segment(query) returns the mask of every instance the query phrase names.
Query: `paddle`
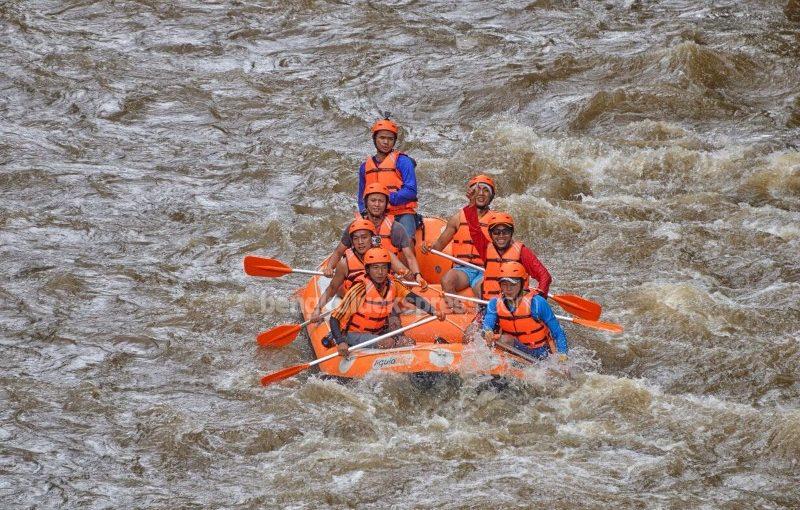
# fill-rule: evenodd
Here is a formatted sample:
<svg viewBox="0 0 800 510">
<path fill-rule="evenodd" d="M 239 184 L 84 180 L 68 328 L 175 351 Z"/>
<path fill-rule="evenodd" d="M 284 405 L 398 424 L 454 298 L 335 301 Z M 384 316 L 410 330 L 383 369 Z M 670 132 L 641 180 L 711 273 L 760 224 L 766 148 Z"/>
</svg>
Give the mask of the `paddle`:
<svg viewBox="0 0 800 510">
<path fill-rule="evenodd" d="M 555 315 L 556 318 L 584 326 L 590 328 L 615 333 L 619 333 L 623 332 L 623 328 L 619 324 L 607 322 L 588 320 L 579 318 L 560 315 Z M 443 295 L 453 298 L 482 304 L 487 304 L 489 301 L 473 298 L 452 293 L 442 292 Z"/>
<path fill-rule="evenodd" d="M 310 362 L 288 367 L 266 375 L 261 378 L 261 384 L 264 386 L 289 378 L 311 367 L 339 356 L 339 352 L 331 354 Z M 352 347 L 348 350 L 351 352 L 362 349 L 385 339 L 427 323 L 437 319 L 437 316 L 430 316 L 403 327 Z"/>
<path fill-rule="evenodd" d="M 600 316 L 602 311 L 601 306 L 597 303 L 577 295 L 571 294 L 559 294 L 555 295 L 548 293 L 547 298 L 551 299 L 557 303 L 566 311 L 583 319 L 596 321 Z M 458 264 L 484 272 L 485 268 L 462 260 L 437 250 L 431 249 L 431 252 Z"/>
<path fill-rule="evenodd" d="M 272 347 L 274 348 L 286 346 L 293 342 L 302 328 L 310 324 L 313 320 L 308 320 L 300 324 L 285 324 L 274 327 L 267 331 L 260 333 L 257 337 L 257 343 L 263 347 Z M 330 310 L 321 315 L 322 318 L 328 315 L 334 310 Z"/>
<path fill-rule="evenodd" d="M 245 273 L 252 276 L 269 277 L 280 277 L 292 273 L 297 273 L 315 275 L 323 275 L 322 271 L 316 271 L 292 268 L 277 259 L 266 258 L 253 255 L 247 255 L 244 259 L 244 267 Z"/>
</svg>

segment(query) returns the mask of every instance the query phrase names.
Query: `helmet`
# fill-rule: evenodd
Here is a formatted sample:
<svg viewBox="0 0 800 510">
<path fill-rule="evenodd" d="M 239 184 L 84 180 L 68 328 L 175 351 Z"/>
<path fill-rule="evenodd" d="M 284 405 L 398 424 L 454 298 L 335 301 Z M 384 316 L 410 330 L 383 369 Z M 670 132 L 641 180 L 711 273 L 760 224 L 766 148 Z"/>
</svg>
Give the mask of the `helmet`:
<svg viewBox="0 0 800 510">
<path fill-rule="evenodd" d="M 486 221 L 488 230 L 492 231 L 491 230 L 494 226 L 503 225 L 509 225 L 513 230 L 514 226 L 514 222 L 512 216 L 506 213 L 494 211 L 489 213 Z"/>
<path fill-rule="evenodd" d="M 377 132 L 381 130 L 386 130 L 394 133 L 397 137 L 399 129 L 397 124 L 391 120 L 387 118 L 376 121 L 372 126 L 371 131 L 373 138 Z"/>
<path fill-rule="evenodd" d="M 520 262 L 512 261 L 502 263 L 499 269 L 498 277 L 500 281 L 507 278 L 516 280 L 521 279 L 522 281 L 523 289 L 527 290 L 529 287 L 529 276 L 525 268 Z"/>
<path fill-rule="evenodd" d="M 496 189 L 494 180 L 490 177 L 484 174 L 480 174 L 471 178 L 468 182 L 468 189 L 475 185 L 481 183 L 488 185 L 491 189 L 494 195 Z"/>
<path fill-rule="evenodd" d="M 373 236 L 376 235 L 376 230 L 374 225 L 371 221 L 364 219 L 356 219 L 350 224 L 348 232 L 351 237 L 355 231 L 362 230 L 368 230 Z"/>
<path fill-rule="evenodd" d="M 362 198 L 366 198 L 368 194 L 376 193 L 380 193 L 389 197 L 390 192 L 386 186 L 380 183 L 375 182 L 367 185 L 364 190 Z"/>
<path fill-rule="evenodd" d="M 378 264 L 382 263 L 391 264 L 391 258 L 390 254 L 386 249 L 382 248 L 371 248 L 364 254 L 363 261 L 365 267 L 371 264 Z"/>
</svg>

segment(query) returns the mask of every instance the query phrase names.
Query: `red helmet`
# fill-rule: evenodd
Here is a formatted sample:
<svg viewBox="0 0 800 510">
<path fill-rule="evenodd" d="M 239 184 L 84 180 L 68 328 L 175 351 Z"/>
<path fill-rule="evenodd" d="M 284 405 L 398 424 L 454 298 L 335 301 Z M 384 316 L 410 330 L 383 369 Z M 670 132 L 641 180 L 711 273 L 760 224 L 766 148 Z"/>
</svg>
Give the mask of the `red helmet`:
<svg viewBox="0 0 800 510">
<path fill-rule="evenodd" d="M 362 198 L 366 198 L 368 194 L 377 193 L 385 194 L 388 200 L 390 193 L 387 187 L 383 184 L 377 182 L 366 185 Z"/>
<path fill-rule="evenodd" d="M 489 213 L 486 221 L 488 230 L 491 231 L 494 226 L 503 225 L 509 225 L 513 230 L 514 226 L 514 222 L 512 216 L 506 213 L 494 211 Z"/>
<path fill-rule="evenodd" d="M 382 263 L 391 264 L 391 258 L 390 254 L 386 249 L 382 248 L 371 248 L 364 254 L 363 261 L 365 267 L 371 264 L 378 264 Z"/>
<path fill-rule="evenodd" d="M 494 194 L 496 189 L 494 180 L 490 177 L 486 175 L 483 174 L 472 177 L 468 182 L 468 189 L 475 185 L 481 183 L 488 185 L 491 189 Z"/>
<path fill-rule="evenodd" d="M 397 124 L 391 120 L 387 118 L 376 121 L 373 125 L 371 129 L 372 136 L 374 137 L 377 132 L 381 130 L 386 130 L 394 133 L 397 137 L 399 129 Z"/>
<path fill-rule="evenodd" d="M 498 277 L 500 282 L 505 278 L 517 280 L 522 280 L 522 287 L 525 291 L 529 289 L 529 276 L 524 266 L 520 262 L 513 261 L 502 263 L 499 269 L 499 273 Z"/>
<path fill-rule="evenodd" d="M 365 219 L 356 219 L 350 224 L 348 232 L 351 237 L 355 231 L 362 230 L 368 230 L 373 236 L 377 234 L 374 224 L 370 221 Z"/>
</svg>

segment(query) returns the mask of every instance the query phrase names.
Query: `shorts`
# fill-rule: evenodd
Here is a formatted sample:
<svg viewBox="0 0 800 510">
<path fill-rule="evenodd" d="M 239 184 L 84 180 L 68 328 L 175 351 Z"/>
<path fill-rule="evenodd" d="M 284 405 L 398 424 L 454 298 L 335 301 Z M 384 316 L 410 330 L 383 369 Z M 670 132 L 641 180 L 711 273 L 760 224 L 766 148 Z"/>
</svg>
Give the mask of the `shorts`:
<svg viewBox="0 0 800 510">
<path fill-rule="evenodd" d="M 482 281 L 483 277 L 483 272 L 476 269 L 465 266 L 457 265 L 453 269 L 463 272 L 467 276 L 470 287 L 474 287 Z"/>
<path fill-rule="evenodd" d="M 396 216 L 395 215 L 394 221 L 400 223 L 405 229 L 408 234 L 410 240 L 414 240 L 417 227 L 416 215 L 412 213 L 408 213 Z"/>
</svg>

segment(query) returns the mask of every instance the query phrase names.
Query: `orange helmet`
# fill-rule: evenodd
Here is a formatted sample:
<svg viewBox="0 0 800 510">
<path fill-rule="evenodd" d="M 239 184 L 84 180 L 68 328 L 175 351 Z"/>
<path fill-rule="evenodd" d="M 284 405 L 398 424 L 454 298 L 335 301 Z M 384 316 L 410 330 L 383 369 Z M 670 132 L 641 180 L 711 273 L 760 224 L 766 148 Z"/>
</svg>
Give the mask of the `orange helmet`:
<svg viewBox="0 0 800 510">
<path fill-rule="evenodd" d="M 351 237 L 355 231 L 361 230 L 368 230 L 373 236 L 377 234 L 374 224 L 370 221 L 365 219 L 355 219 L 350 225 L 348 232 Z"/>
<path fill-rule="evenodd" d="M 364 192 L 362 198 L 366 198 L 368 194 L 376 193 L 380 193 L 389 197 L 390 193 L 387 187 L 383 184 L 376 182 L 369 184 L 365 187 Z"/>
<path fill-rule="evenodd" d="M 468 189 L 475 185 L 481 183 L 488 185 L 491 189 L 494 194 L 496 189 L 494 180 L 490 177 L 484 174 L 480 174 L 471 178 L 468 182 Z"/>
<path fill-rule="evenodd" d="M 365 267 L 371 264 L 378 264 L 382 263 L 391 264 L 391 258 L 390 254 L 386 249 L 382 248 L 371 248 L 364 254 L 363 261 Z"/>
<path fill-rule="evenodd" d="M 487 223 L 487 227 L 490 232 L 494 226 L 501 225 L 509 225 L 513 230 L 514 226 L 514 222 L 512 216 L 506 213 L 496 211 L 488 213 Z"/>
<path fill-rule="evenodd" d="M 502 263 L 499 269 L 499 273 L 498 277 L 501 282 L 506 278 L 511 279 L 521 279 L 522 283 L 523 289 L 527 290 L 529 287 L 529 276 L 524 266 L 520 262 L 514 261 Z"/>
<path fill-rule="evenodd" d="M 386 130 L 394 133 L 397 137 L 399 129 L 397 124 L 391 120 L 387 118 L 376 121 L 372 126 L 371 131 L 373 138 L 377 132 L 381 130 Z"/>
</svg>

